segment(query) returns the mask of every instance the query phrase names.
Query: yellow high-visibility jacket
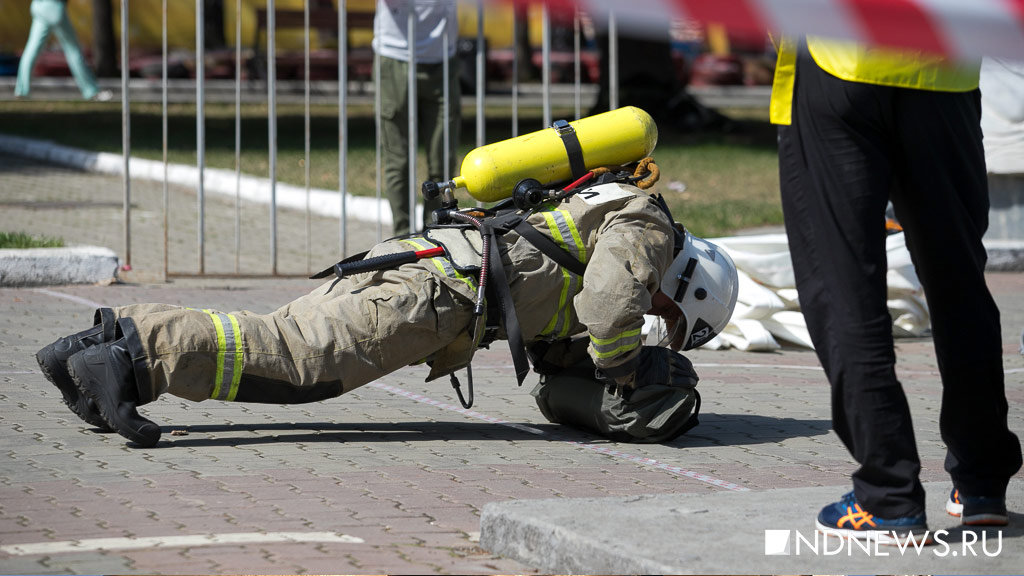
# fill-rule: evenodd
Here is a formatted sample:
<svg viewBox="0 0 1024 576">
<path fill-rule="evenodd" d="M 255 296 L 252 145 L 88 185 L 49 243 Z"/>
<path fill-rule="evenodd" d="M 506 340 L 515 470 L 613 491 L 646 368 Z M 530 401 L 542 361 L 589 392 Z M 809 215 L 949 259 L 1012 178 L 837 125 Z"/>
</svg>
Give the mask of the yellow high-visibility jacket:
<svg viewBox="0 0 1024 576">
<path fill-rule="evenodd" d="M 980 75 L 980 62 L 965 63 L 955 62 L 943 57 L 919 52 L 871 47 L 859 43 L 808 36 L 807 43 L 810 54 L 819 67 L 836 77 L 847 81 L 913 89 L 948 92 L 965 92 L 977 89 Z M 790 125 L 792 115 L 792 99 L 796 68 L 797 41 L 790 37 L 784 37 L 775 43 L 778 55 L 773 85 L 769 117 L 773 124 Z"/>
</svg>

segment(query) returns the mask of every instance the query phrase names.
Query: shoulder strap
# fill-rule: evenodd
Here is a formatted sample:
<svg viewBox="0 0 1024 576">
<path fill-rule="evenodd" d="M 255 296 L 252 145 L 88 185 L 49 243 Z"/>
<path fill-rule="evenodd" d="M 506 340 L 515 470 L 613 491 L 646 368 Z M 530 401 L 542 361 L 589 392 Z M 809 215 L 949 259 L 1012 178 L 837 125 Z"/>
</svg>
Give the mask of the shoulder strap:
<svg viewBox="0 0 1024 576">
<path fill-rule="evenodd" d="M 567 269 L 571 272 L 579 276 L 583 276 L 586 268 L 586 264 L 571 256 L 568 252 L 557 245 L 554 241 L 537 230 L 524 219 L 513 229 L 540 251 L 561 266 Z"/>
</svg>

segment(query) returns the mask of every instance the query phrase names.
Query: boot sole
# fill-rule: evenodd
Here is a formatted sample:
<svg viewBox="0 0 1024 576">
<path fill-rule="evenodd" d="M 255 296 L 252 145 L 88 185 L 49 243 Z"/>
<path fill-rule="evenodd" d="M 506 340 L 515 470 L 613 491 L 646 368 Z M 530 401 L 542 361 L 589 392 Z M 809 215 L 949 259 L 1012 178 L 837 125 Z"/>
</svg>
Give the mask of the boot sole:
<svg viewBox="0 0 1024 576">
<path fill-rule="evenodd" d="M 64 379 L 59 377 L 51 367 L 51 362 L 56 365 L 57 361 L 48 346 L 36 354 L 36 360 L 44 377 L 60 391 L 64 403 L 73 413 L 86 423 L 99 429 L 104 432 L 111 432 L 115 431 L 102 417 L 98 412 L 89 409 L 88 404 L 84 409 L 79 406 L 79 402 L 69 399 L 73 394 L 88 403 L 87 399 L 81 396 L 77 386 L 69 374 L 71 393 L 60 382 Z"/>
<path fill-rule="evenodd" d="M 161 433 L 159 426 L 150 423 L 144 425 L 138 431 L 132 430 L 128 427 L 123 427 L 114 426 L 115 431 L 123 437 L 145 448 L 154 447 L 159 441 Z M 83 384 L 81 380 L 76 373 L 74 364 L 70 359 L 67 366 L 70 377 L 75 383 L 79 391 L 92 399 L 100 414 L 107 422 L 116 422 L 120 421 L 120 417 L 111 418 L 104 408 L 104 404 L 100 400 L 95 392 L 89 387 Z M 148 428 L 156 428 L 156 433 L 155 438 L 144 434 L 140 431 Z"/>
</svg>

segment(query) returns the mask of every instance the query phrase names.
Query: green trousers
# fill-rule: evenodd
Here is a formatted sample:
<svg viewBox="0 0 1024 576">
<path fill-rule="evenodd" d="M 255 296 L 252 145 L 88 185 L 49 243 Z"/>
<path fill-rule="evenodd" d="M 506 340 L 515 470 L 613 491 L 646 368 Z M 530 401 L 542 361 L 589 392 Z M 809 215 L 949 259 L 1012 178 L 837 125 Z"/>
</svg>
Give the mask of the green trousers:
<svg viewBox="0 0 1024 576">
<path fill-rule="evenodd" d="M 378 57 L 380 66 L 382 160 L 384 175 L 384 190 L 392 208 L 394 234 L 403 234 L 410 231 L 411 214 L 415 209 L 409 205 L 410 185 L 409 174 L 408 63 L 385 57 Z M 424 180 L 440 181 L 445 177 L 444 156 L 444 121 L 445 107 L 442 63 L 417 65 L 416 83 L 417 131 L 420 143 L 426 148 L 428 173 Z M 456 176 L 456 159 L 461 121 L 459 71 L 458 60 L 452 59 L 449 64 L 448 128 L 449 132 L 448 165 L 448 178 Z M 438 200 L 424 205 L 424 221 L 429 221 L 431 211 L 441 206 Z M 416 182 L 417 194 L 421 182 Z"/>
</svg>

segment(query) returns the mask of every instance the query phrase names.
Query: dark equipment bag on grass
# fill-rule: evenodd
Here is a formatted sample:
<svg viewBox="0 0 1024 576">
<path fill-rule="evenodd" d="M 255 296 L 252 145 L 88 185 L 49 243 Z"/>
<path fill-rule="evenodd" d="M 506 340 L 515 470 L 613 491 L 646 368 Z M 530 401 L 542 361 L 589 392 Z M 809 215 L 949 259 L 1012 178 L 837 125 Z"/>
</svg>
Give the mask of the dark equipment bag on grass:
<svg viewBox="0 0 1024 576">
<path fill-rule="evenodd" d="M 541 411 L 550 422 L 568 425 L 584 429 L 616 441 L 654 443 L 672 440 L 697 425 L 700 406 L 700 396 L 696 389 L 698 378 L 690 361 L 679 353 L 663 347 L 645 346 L 641 350 L 636 376 L 636 388 L 624 390 L 622 396 L 615 396 L 615 387 L 596 379 L 595 367 L 589 357 L 573 366 L 543 377 L 531 393 L 535 398 Z"/>
</svg>

